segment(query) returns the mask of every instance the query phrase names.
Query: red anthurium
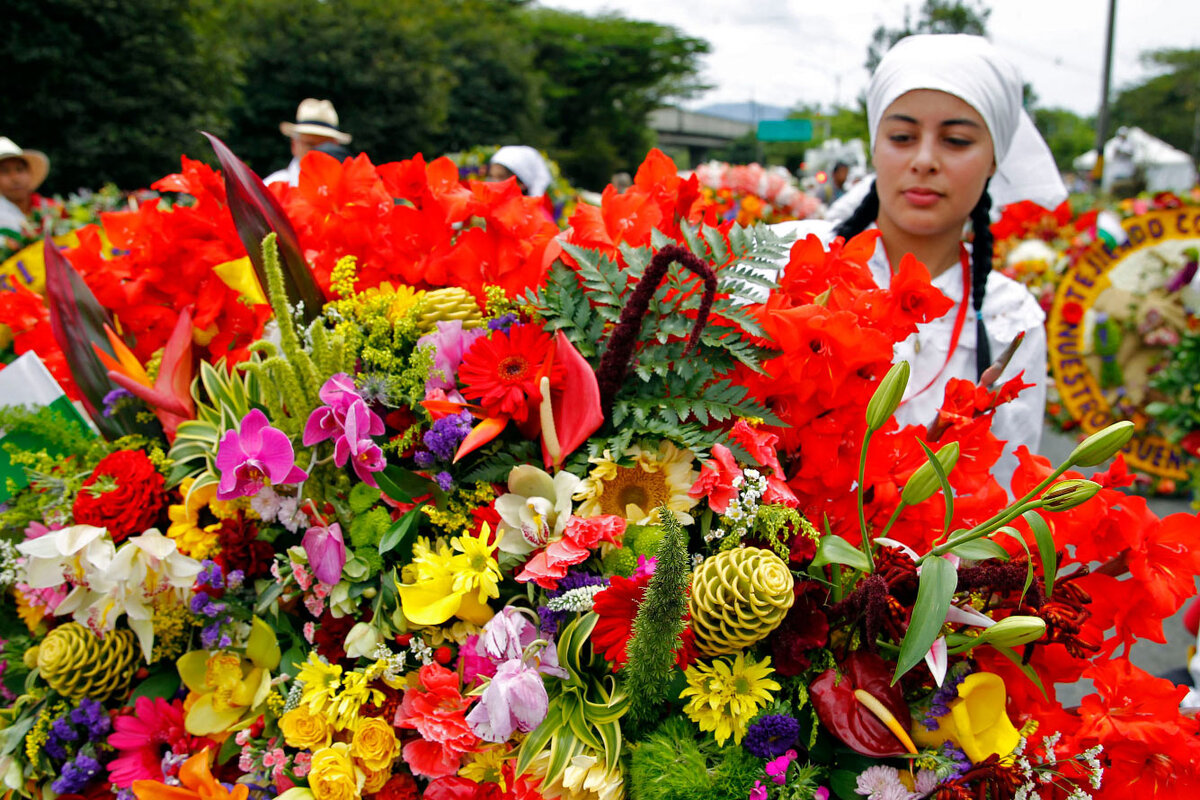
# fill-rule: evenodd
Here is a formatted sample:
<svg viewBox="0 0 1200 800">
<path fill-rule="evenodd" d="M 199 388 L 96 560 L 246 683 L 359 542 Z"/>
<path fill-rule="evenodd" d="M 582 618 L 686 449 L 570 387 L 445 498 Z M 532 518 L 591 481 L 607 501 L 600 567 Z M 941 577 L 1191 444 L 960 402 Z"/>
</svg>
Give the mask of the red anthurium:
<svg viewBox="0 0 1200 800">
<path fill-rule="evenodd" d="M 546 467 L 560 466 L 563 460 L 585 442 L 603 423 L 604 419 L 600 406 L 600 392 L 595 374 L 590 365 L 562 332 L 558 331 L 555 336 L 555 359 L 564 371 L 564 377 L 557 387 L 551 382 L 550 398 L 555 433 L 559 452 L 553 458 L 548 448 L 545 434 L 542 439 L 542 451 Z"/>
<path fill-rule="evenodd" d="M 859 651 L 850 654 L 839 666 L 841 672 L 834 668 L 826 670 L 810 685 L 809 692 L 821 722 L 841 740 L 857 752 L 868 756 L 881 757 L 900 755 L 907 751 L 893 733 L 870 711 L 860 703 L 854 693 L 858 688 L 870 694 L 892 713 L 905 731 L 911 727 L 911 716 L 900 687 L 891 685 L 893 667 L 876 654 Z"/>
</svg>

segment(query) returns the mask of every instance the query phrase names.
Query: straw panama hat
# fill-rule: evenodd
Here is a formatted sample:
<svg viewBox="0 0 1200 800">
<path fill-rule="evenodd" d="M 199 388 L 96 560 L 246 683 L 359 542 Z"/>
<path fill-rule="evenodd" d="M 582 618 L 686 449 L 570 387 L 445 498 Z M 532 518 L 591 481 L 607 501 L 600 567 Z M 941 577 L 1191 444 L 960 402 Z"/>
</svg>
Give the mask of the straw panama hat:
<svg viewBox="0 0 1200 800">
<path fill-rule="evenodd" d="M 352 135 L 338 130 L 339 122 L 337 113 L 330 100 L 306 98 L 298 106 L 295 122 L 281 122 L 280 127 L 282 134 L 289 138 L 299 134 L 307 134 L 328 137 L 344 145 L 352 141 Z"/>
<path fill-rule="evenodd" d="M 48 157 L 41 151 L 21 148 L 8 137 L 0 137 L 0 161 L 12 158 L 21 158 L 28 164 L 32 180 L 31 190 L 35 190 L 40 186 L 47 176 L 50 164 Z"/>
</svg>

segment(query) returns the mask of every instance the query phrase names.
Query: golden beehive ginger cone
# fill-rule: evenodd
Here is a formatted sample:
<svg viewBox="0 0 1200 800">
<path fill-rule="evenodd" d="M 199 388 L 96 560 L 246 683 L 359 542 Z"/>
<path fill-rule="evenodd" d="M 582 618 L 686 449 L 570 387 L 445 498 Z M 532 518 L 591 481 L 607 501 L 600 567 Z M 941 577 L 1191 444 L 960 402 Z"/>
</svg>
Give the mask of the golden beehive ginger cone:
<svg viewBox="0 0 1200 800">
<path fill-rule="evenodd" d="M 738 547 L 717 554 L 705 560 L 694 570 L 691 595 L 689 602 L 696 647 L 701 655 L 709 657 L 735 653 L 759 641 L 780 625 L 794 601 L 793 578 L 785 562 L 772 552 L 758 548 Z"/>
<path fill-rule="evenodd" d="M 69 622 L 51 631 L 38 648 L 37 664 L 43 678 L 52 689 L 72 700 L 87 698 L 103 701 L 126 691 L 137 668 L 139 652 L 133 631 L 121 630 L 111 632 L 101 639 L 84 626 L 76 622 Z"/>
<path fill-rule="evenodd" d="M 462 320 L 465 328 L 477 327 L 482 321 L 483 315 L 473 296 L 467 291 L 459 287 L 446 287 L 429 291 L 425 293 L 417 318 L 418 326 L 422 331 L 432 331 L 440 321 Z"/>
</svg>

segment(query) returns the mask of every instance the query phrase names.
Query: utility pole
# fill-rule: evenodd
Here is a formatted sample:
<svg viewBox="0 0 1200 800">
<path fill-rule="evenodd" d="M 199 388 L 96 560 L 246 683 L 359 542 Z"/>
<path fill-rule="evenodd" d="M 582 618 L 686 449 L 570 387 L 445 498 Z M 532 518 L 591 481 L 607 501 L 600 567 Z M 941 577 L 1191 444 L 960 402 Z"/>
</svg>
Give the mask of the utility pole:
<svg viewBox="0 0 1200 800">
<path fill-rule="evenodd" d="M 1115 26 L 1116 0 L 1110 0 L 1109 5 L 1105 54 L 1104 59 L 1101 98 L 1097 121 L 1097 130 L 1096 147 L 1097 157 L 1096 166 L 1093 171 L 1093 177 L 1097 190 L 1100 185 L 1104 168 L 1104 148 L 1108 136 L 1109 118 L 1109 102 Z"/>
</svg>

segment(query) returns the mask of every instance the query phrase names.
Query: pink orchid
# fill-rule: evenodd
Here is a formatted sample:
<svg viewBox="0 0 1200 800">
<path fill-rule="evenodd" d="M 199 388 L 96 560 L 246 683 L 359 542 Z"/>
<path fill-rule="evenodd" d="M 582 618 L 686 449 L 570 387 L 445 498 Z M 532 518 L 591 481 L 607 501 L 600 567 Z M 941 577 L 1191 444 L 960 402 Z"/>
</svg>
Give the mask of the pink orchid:
<svg viewBox="0 0 1200 800">
<path fill-rule="evenodd" d="M 240 431 L 227 431 L 219 445 L 215 467 L 221 475 L 217 495 L 219 501 L 254 495 L 267 485 L 295 484 L 303 481 L 308 477 L 306 472 L 295 465 L 295 456 L 291 440 L 281 431 L 270 427 L 266 416 L 261 410 L 253 409 L 241 420 Z"/>
<path fill-rule="evenodd" d="M 364 401 L 360 399 L 350 405 L 343 421 L 344 427 L 342 433 L 335 440 L 334 461 L 340 468 L 349 460 L 359 478 L 371 486 L 378 486 L 373 474 L 385 468 L 386 462 L 381 449 L 372 439 L 378 422 L 378 434 L 383 432 L 382 421 L 368 409 Z"/>
<path fill-rule="evenodd" d="M 306 423 L 302 441 L 306 447 L 330 439 L 335 439 L 343 434 L 347 417 L 353 407 L 360 403 L 366 408 L 365 402 L 357 390 L 351 377 L 344 373 L 337 373 L 328 379 L 319 391 L 319 397 L 326 404 L 313 411 Z M 381 435 L 384 431 L 384 424 L 379 416 L 367 409 L 368 435 Z"/>
<path fill-rule="evenodd" d="M 302 540 L 302 544 L 314 573 L 318 580 L 327 585 L 337 584 L 341 577 L 342 570 L 347 559 L 346 549 L 340 525 L 335 522 L 330 525 L 309 527 Z"/>
</svg>

